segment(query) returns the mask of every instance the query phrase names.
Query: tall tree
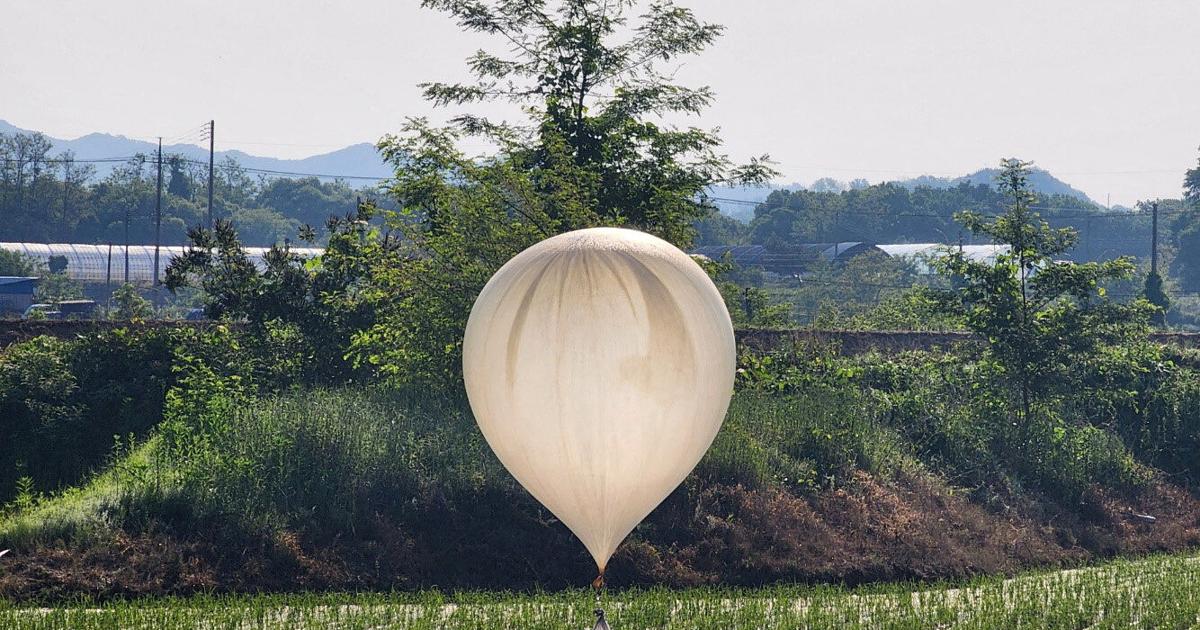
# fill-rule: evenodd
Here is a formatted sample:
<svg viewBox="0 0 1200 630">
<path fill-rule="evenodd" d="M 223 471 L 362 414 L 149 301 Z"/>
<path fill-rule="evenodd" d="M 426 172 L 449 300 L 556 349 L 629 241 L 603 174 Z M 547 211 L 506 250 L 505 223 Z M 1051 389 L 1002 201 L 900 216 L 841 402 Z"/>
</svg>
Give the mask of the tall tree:
<svg viewBox="0 0 1200 630">
<path fill-rule="evenodd" d="M 664 117 L 699 115 L 714 99 L 708 87 L 691 88 L 675 84 L 659 66 L 705 50 L 721 34 L 723 27 L 698 20 L 691 11 L 669 1 L 649 3 L 633 25 L 627 18 L 642 4 L 635 0 L 488 1 L 480 0 L 423 0 L 422 5 L 452 15 L 463 29 L 495 36 L 512 52 L 502 57 L 480 49 L 466 61 L 476 80 L 466 83 L 423 83 L 425 97 L 438 107 L 502 100 L 520 106 L 529 116 L 519 123 L 497 122 L 467 112 L 454 119 L 455 132 L 487 138 L 501 149 L 496 158 L 529 177 L 532 191 L 541 201 L 514 199 L 518 204 L 541 206 L 527 211 L 545 213 L 544 231 L 573 227 L 577 224 L 618 223 L 639 227 L 682 245 L 691 240 L 691 222 L 706 215 L 705 189 L 726 179 L 761 181 L 769 172 L 759 159 L 742 168 L 733 168 L 727 159 L 716 152 L 721 142 L 715 133 L 694 127 L 676 129 L 659 122 Z M 398 159 L 406 147 L 394 138 L 384 142 L 385 152 Z M 415 141 L 437 141 L 417 127 Z"/>
<path fill-rule="evenodd" d="M 694 127 L 677 128 L 665 122 L 699 114 L 713 101 L 710 89 L 676 85 L 660 66 L 702 51 L 720 35 L 723 27 L 698 20 L 691 11 L 664 0 L 643 6 L 634 0 L 423 0 L 422 6 L 450 14 L 463 29 L 494 36 L 509 53 L 501 56 L 480 49 L 466 61 L 475 79 L 466 83 L 424 83 L 425 97 L 437 106 L 460 106 L 499 101 L 519 105 L 526 116 L 518 121 L 495 121 L 473 113 L 459 113 L 448 128 L 434 128 L 423 120 L 411 120 L 402 135 L 385 138 L 379 148 L 398 170 L 389 190 L 402 209 L 389 220 L 409 246 L 378 262 L 372 295 L 379 305 L 380 323 L 356 337 L 352 355 L 402 379 L 451 377 L 457 374 L 462 329 L 472 301 L 491 273 L 522 248 L 561 231 L 599 225 L 627 225 L 653 233 L 684 247 L 692 241 L 694 222 L 714 210 L 705 195 L 709 187 L 719 182 L 759 182 L 772 175 L 763 157 L 737 167 L 719 152 L 720 142 L 715 132 Z M 485 158 L 470 158 L 457 148 L 463 137 L 477 137 L 497 149 Z"/>
<path fill-rule="evenodd" d="M 232 213 L 235 207 L 246 207 L 253 199 L 257 192 L 256 182 L 247 173 L 236 158 L 226 155 L 217 166 L 218 189 L 220 193 L 222 206 L 226 213 Z"/>
<path fill-rule="evenodd" d="M 1184 188 L 1184 196 L 1186 200 L 1200 208 L 1200 160 L 1198 160 L 1197 166 L 1187 171 L 1185 175 Z"/>
<path fill-rule="evenodd" d="M 1181 287 L 1186 290 L 1200 290 L 1200 159 L 1197 166 L 1186 171 L 1183 184 L 1183 199 L 1185 206 L 1190 206 L 1174 223 L 1172 229 L 1177 252 L 1171 266 L 1172 273 L 1177 276 Z"/>
<path fill-rule="evenodd" d="M 1036 400 L 1078 388 L 1079 367 L 1088 363 L 1102 344 L 1125 340 L 1134 333 L 1143 331 L 1152 308 L 1143 299 L 1124 304 L 1107 299 L 1104 282 L 1129 278 L 1135 269 L 1131 259 L 1125 258 L 1101 262 L 1076 263 L 1059 260 L 1061 255 L 1076 245 L 1077 233 L 1070 228 L 1053 229 L 1030 207 L 1036 199 L 1028 184 L 1030 163 L 1014 159 L 1003 160 L 996 184 L 1009 201 L 1006 213 L 994 218 L 970 210 L 957 215 L 967 229 L 1008 247 L 1008 251 L 996 257 L 995 264 L 973 260 L 957 252 L 938 262 L 942 272 L 953 279 L 957 288 L 937 294 L 943 311 L 962 319 L 967 327 L 985 337 L 1002 375 L 1019 397 L 1018 416 L 1028 420 Z"/>
<path fill-rule="evenodd" d="M 36 217 L 49 209 L 45 207 L 45 179 L 54 177 L 47 172 L 49 153 L 52 148 L 50 141 L 40 133 L 24 134 L 0 134 L 0 205 L 0 215 L 7 224 L 6 228 L 24 237 L 36 228 Z"/>
<path fill-rule="evenodd" d="M 169 181 L 167 190 L 169 194 L 174 195 L 183 199 L 191 200 L 192 196 L 192 182 L 189 176 L 185 171 L 185 165 L 182 156 L 175 155 L 168 158 L 169 168 Z"/>
</svg>

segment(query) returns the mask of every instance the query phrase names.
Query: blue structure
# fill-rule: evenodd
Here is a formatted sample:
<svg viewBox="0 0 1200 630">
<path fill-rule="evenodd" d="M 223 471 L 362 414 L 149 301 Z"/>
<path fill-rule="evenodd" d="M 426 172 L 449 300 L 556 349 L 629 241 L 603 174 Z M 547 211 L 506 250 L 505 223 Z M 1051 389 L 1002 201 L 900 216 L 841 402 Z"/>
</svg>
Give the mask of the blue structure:
<svg viewBox="0 0 1200 630">
<path fill-rule="evenodd" d="M 23 313 L 33 302 L 34 294 L 38 281 L 37 277 L 0 276 L 0 313 Z"/>
</svg>

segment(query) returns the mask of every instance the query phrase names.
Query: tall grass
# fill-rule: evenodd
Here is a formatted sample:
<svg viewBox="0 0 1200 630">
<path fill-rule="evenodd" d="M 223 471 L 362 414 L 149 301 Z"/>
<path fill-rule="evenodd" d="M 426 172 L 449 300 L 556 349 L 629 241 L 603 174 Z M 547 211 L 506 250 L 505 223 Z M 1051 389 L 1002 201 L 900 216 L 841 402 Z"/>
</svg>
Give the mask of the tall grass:
<svg viewBox="0 0 1200 630">
<path fill-rule="evenodd" d="M 301 529 L 317 533 L 353 532 L 380 513 L 401 524 L 418 518 L 428 505 L 524 495 L 483 442 L 462 396 L 433 391 L 376 387 L 297 391 L 273 396 L 255 395 L 235 377 L 222 377 L 199 364 L 191 365 L 167 398 L 165 419 L 148 440 L 115 454 L 110 467 L 81 488 L 0 512 L 0 544 L 20 547 L 54 539 L 97 535 L 113 527 L 136 528 L 166 521 L 177 526 L 214 516 L 252 530 Z M 1050 409 L 1041 420 L 1014 428 L 987 384 L 988 375 L 956 357 L 842 358 L 827 353 L 749 363 L 723 428 L 693 477 L 694 482 L 807 490 L 842 485 L 862 470 L 884 479 L 898 470 L 933 471 L 963 485 L 977 485 L 1010 473 L 1070 500 L 1095 480 L 1111 485 L 1136 483 L 1147 474 L 1115 435 L 1095 426 L 1059 420 Z"/>
<path fill-rule="evenodd" d="M 849 478 L 855 470 L 864 470 L 885 478 L 899 469 L 920 467 L 911 454 L 911 447 L 878 416 L 879 407 L 857 388 L 814 387 L 787 397 L 748 390 L 735 396 L 721 431 L 711 448 L 697 468 L 696 475 L 711 483 L 735 483 L 754 488 L 779 486 L 803 489 L 835 485 Z"/>
<path fill-rule="evenodd" d="M 432 392 L 374 388 L 302 391 L 276 397 L 248 399 L 234 393 L 192 392 L 194 405 L 176 400 L 159 432 L 147 442 L 117 454 L 108 470 L 85 485 L 0 519 L 0 544 L 26 546 L 39 541 L 98 534 L 103 528 L 134 525 L 157 518 L 182 522 L 215 514 L 235 516 L 241 527 L 256 529 L 298 527 L 329 532 L 354 531 L 375 514 L 386 513 L 403 521 L 416 497 L 435 495 L 451 500 L 520 491 L 487 447 L 462 398 Z M 774 397 L 751 391 L 734 397 L 724 428 L 695 474 L 707 483 L 741 484 L 750 487 L 784 486 L 800 489 L 834 485 L 858 469 L 885 475 L 901 466 L 917 466 L 899 436 L 868 411 L 862 395 L 850 389 L 821 388 L 797 397 Z"/>
<path fill-rule="evenodd" d="M 142 444 L 114 454 L 110 467 L 81 486 L 0 515 L 0 545 L 25 546 L 54 539 L 99 536 L 105 528 L 134 526 L 151 519 L 184 521 L 219 514 L 235 519 L 241 527 L 256 529 L 296 526 L 352 531 L 366 515 L 379 512 L 403 513 L 412 498 L 426 492 L 473 493 L 490 484 L 511 488 L 512 482 L 483 442 L 463 402 L 447 395 L 380 388 L 316 390 L 255 399 L 202 391 L 194 397 L 202 402 L 200 409 L 174 409 L 157 434 Z"/>
</svg>

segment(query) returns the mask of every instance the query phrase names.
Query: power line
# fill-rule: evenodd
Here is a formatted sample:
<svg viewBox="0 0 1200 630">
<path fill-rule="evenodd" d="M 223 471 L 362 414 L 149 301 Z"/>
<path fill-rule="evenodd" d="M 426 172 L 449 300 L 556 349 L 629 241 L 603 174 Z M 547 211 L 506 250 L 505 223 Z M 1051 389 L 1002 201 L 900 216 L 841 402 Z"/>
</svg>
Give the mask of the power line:
<svg viewBox="0 0 1200 630">
<path fill-rule="evenodd" d="M 846 167 L 811 165 L 784 164 L 776 163 L 778 167 L 790 170 L 801 170 L 859 173 L 868 174 L 879 173 L 917 177 L 928 177 L 938 179 L 957 179 L 965 177 L 961 171 L 917 170 L 887 169 L 878 169 L 858 167 Z M 1065 175 L 1121 175 L 1144 174 L 1179 173 L 1179 168 L 1163 168 L 1161 169 L 1128 170 L 1088 171 L 1090 170 L 1066 171 L 1055 170 L 1054 174 Z M 1038 171 L 1050 173 L 1038 167 Z"/>
<path fill-rule="evenodd" d="M 329 179 L 357 180 L 370 181 L 383 181 L 390 178 L 383 176 L 373 176 L 286 171 L 240 166 L 239 169 L 247 172 L 263 174 L 300 177 L 313 177 Z M 46 158 L 41 160 L 26 162 L 30 164 L 95 163 L 119 163 L 140 160 L 149 163 L 153 158 L 146 153 L 129 156 L 82 159 Z M 173 156 L 176 162 L 208 167 L 209 163 L 180 156 Z M 10 158 L 4 158 L 4 162 L 8 163 L 17 161 Z M 220 170 L 221 166 L 217 164 L 216 169 Z"/>
<path fill-rule="evenodd" d="M 64 158 L 49 158 L 37 160 L 31 160 L 24 162 L 29 165 L 42 164 L 61 164 L 66 163 L 70 164 L 85 163 L 102 163 L 125 162 L 140 158 L 138 157 L 147 158 L 143 155 L 135 155 L 133 156 L 82 159 L 72 158 L 68 159 Z M 4 158 L 5 163 L 17 162 L 17 160 L 10 158 Z"/>
<path fill-rule="evenodd" d="M 1051 216 L 1042 217 L 1049 220 L 1079 218 L 1114 219 L 1139 217 L 1152 215 L 1149 210 L 1132 210 L 1125 212 L 1102 210 L 1088 210 L 1081 208 L 1057 206 L 1029 206 L 1034 210 L 1057 213 Z M 828 211 L 828 214 L 843 214 L 857 216 L 899 217 L 916 218 L 934 218 L 953 219 L 952 215 L 933 213 L 890 212 L 884 209 L 873 211 L 837 209 Z M 753 206 L 765 212 L 784 209 L 804 210 L 805 208 L 786 205 L 763 207 L 766 202 L 759 202 L 719 197 L 706 197 L 706 200 L 727 203 L 734 203 Z M 1180 214 L 1186 212 L 1183 208 L 1172 210 L 1160 210 L 1158 214 Z M 962 209 L 981 211 L 996 210 L 996 207 L 976 206 Z"/>
<path fill-rule="evenodd" d="M 343 144 L 321 143 L 286 143 L 258 141 L 234 140 L 227 140 L 222 142 L 223 146 L 244 145 L 279 146 L 295 147 L 344 148 L 348 145 Z"/>
<path fill-rule="evenodd" d="M 281 175 L 303 177 L 312 177 L 332 179 L 364 180 L 371 181 L 383 181 L 389 179 L 389 177 L 383 177 L 359 175 L 316 173 L 285 171 L 239 166 L 241 170 L 248 172 L 277 175 Z M 207 166 L 207 163 L 181 157 L 180 162 L 196 164 Z"/>
</svg>

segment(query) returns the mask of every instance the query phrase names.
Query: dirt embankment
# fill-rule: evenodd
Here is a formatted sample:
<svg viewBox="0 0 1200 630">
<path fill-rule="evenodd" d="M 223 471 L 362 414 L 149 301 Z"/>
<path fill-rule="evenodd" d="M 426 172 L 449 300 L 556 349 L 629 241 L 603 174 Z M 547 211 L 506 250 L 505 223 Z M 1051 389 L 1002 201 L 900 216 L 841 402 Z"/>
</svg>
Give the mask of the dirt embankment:
<svg viewBox="0 0 1200 630">
<path fill-rule="evenodd" d="M 929 479 L 901 478 L 886 482 L 860 473 L 848 487 L 805 493 L 726 486 L 680 489 L 654 512 L 617 553 L 607 575 L 611 585 L 757 585 L 778 582 L 864 582 L 906 579 L 958 578 L 982 574 L 1006 574 L 1033 567 L 1071 565 L 1115 555 L 1184 550 L 1200 546 L 1200 502 L 1182 489 L 1160 483 L 1130 498 L 1091 491 L 1077 507 L 1010 497 L 992 497 L 987 508 Z M 451 506 L 435 495 L 413 499 L 421 517 L 406 525 L 380 518 L 365 529 L 321 535 L 299 532 L 266 535 L 234 531 L 224 522 L 161 524 L 84 546 L 59 543 L 14 552 L 0 559 L 0 597 L 51 600 L 87 595 L 100 598 L 202 592 L 444 588 L 449 589 L 516 589 L 580 587 L 594 578 L 594 566 L 568 530 L 524 496 L 482 497 L 472 504 Z"/>
</svg>

